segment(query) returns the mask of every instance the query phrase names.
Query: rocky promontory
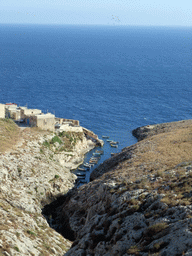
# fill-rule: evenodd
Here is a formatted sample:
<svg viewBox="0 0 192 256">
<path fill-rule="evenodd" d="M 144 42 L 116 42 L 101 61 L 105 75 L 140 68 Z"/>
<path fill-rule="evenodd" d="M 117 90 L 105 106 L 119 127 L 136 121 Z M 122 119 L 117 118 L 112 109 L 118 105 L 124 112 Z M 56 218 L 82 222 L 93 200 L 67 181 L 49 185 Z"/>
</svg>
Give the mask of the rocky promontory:
<svg viewBox="0 0 192 256">
<path fill-rule="evenodd" d="M 60 222 L 61 229 L 65 227 L 71 235 L 70 238 L 73 242 L 71 249 L 64 255 L 69 256 L 98 256 L 103 255 L 108 256 L 127 255 L 160 255 L 164 256 L 173 255 L 192 255 L 192 157 L 192 120 L 158 125 L 154 125 L 138 128 L 134 133 L 140 141 L 134 145 L 123 149 L 122 152 L 112 157 L 99 166 L 91 175 L 92 181 L 88 184 L 82 186 L 78 189 L 74 189 L 62 199 L 63 204 L 59 206 L 57 218 Z"/>
</svg>

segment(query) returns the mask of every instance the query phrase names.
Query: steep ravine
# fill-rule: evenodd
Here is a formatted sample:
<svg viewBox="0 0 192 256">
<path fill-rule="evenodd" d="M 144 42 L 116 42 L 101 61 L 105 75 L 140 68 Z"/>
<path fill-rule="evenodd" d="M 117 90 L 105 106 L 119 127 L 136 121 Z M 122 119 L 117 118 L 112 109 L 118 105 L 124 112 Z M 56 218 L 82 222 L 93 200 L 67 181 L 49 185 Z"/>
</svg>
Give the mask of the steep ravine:
<svg viewBox="0 0 192 256">
<path fill-rule="evenodd" d="M 73 189 L 60 200 L 56 217 L 59 220 L 60 230 L 64 230 L 73 243 L 71 249 L 64 255 L 69 256 L 97 256 L 102 255 L 107 256 L 126 255 L 192 255 L 192 181 L 192 120 L 144 127 L 140 128 L 133 132 L 142 140 L 134 145 L 123 149 L 122 152 L 101 164 L 91 175 L 92 182 L 82 186 L 78 189 Z M 54 205 L 47 206 L 47 211 L 54 208 L 56 209 Z"/>
</svg>

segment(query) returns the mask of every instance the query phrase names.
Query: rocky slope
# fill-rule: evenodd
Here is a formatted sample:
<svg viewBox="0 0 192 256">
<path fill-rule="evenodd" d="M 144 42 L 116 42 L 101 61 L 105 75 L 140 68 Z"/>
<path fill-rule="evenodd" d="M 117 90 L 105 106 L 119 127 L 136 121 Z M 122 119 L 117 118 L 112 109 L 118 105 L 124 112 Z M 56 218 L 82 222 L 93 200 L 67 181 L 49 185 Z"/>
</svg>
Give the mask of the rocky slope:
<svg viewBox="0 0 192 256">
<path fill-rule="evenodd" d="M 7 149 L 5 143 L 3 148 L 4 152 L 0 154 L 0 255 L 32 255 L 36 256 L 43 255 L 62 255 L 71 247 L 71 242 L 64 238 L 50 227 L 42 214 L 42 210 L 43 206 L 55 200 L 57 196 L 67 193 L 74 185 L 76 176 L 69 171 L 78 166 L 82 161 L 85 153 L 94 147 L 94 143 L 86 138 L 83 133 L 63 133 L 57 136 L 53 133 L 37 130 L 39 129 L 28 128 L 21 131 L 12 123 L 5 120 L 1 120 L 0 127 L 0 140 L 1 144 L 7 140 L 6 135 L 12 142 Z M 12 135 L 14 130 L 14 138 Z"/>
<path fill-rule="evenodd" d="M 123 149 L 122 152 L 106 161 L 95 170 L 92 174 L 92 182 L 83 186 L 78 189 L 74 189 L 64 196 L 62 206 L 58 206 L 57 214 L 55 218 L 60 221 L 61 229 L 64 228 L 71 234 L 70 239 L 73 240 L 72 248 L 64 255 L 69 256 L 98 256 L 103 255 L 108 256 L 127 255 L 160 255 L 164 256 L 173 255 L 192 255 L 192 178 L 192 122 L 191 121 L 185 121 L 139 128 L 134 132 L 141 141 L 130 147 Z"/>
</svg>

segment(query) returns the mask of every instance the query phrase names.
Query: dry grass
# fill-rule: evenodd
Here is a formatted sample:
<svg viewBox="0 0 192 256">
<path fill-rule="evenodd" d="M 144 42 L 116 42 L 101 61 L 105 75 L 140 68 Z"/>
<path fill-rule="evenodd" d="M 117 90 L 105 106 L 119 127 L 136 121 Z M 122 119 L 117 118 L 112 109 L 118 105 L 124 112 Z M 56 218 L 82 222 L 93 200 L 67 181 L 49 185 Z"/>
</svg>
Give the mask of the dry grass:
<svg viewBox="0 0 192 256">
<path fill-rule="evenodd" d="M 156 174 L 160 177 L 163 177 L 165 171 L 174 168 L 178 164 L 182 162 L 187 162 L 191 160 L 192 152 L 192 125 L 186 127 L 182 127 L 169 132 L 161 133 L 151 137 L 137 143 L 136 145 L 132 146 L 132 158 L 128 160 L 120 162 L 111 170 L 110 174 L 110 178 L 114 179 L 120 182 L 127 181 L 125 180 L 133 181 L 137 180 L 141 175 L 146 174 Z M 108 178 L 107 172 L 103 177 L 103 179 Z"/>
<path fill-rule="evenodd" d="M 128 254 L 133 255 L 139 255 L 140 250 L 136 244 L 135 246 L 131 246 L 127 251 Z"/>
<path fill-rule="evenodd" d="M 20 131 L 18 126 L 10 119 L 0 119 L 0 152 L 3 153 L 8 150 L 12 149 L 17 143 L 19 139 L 20 135 Z"/>
<path fill-rule="evenodd" d="M 141 165 L 144 162 L 148 162 L 151 167 L 156 169 L 164 166 L 168 169 L 173 167 L 181 162 L 191 160 L 192 148 L 192 128 L 182 129 L 178 129 L 173 132 L 169 132 L 165 134 L 159 134 L 149 139 L 145 143 L 145 141 L 140 142 L 142 146 L 142 151 L 138 152 L 136 161 L 137 165 Z"/>
</svg>

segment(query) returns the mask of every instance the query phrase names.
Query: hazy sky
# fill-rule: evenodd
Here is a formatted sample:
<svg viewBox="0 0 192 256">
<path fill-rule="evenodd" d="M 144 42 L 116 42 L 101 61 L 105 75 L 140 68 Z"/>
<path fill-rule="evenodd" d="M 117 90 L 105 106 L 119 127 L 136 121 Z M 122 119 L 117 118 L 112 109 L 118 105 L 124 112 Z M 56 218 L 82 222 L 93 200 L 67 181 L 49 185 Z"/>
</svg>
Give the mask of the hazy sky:
<svg viewBox="0 0 192 256">
<path fill-rule="evenodd" d="M 188 26 L 192 26 L 192 0 L 0 0 L 0 23 L 21 23 L 44 24 L 93 24 L 116 25 L 149 25 Z"/>
</svg>

